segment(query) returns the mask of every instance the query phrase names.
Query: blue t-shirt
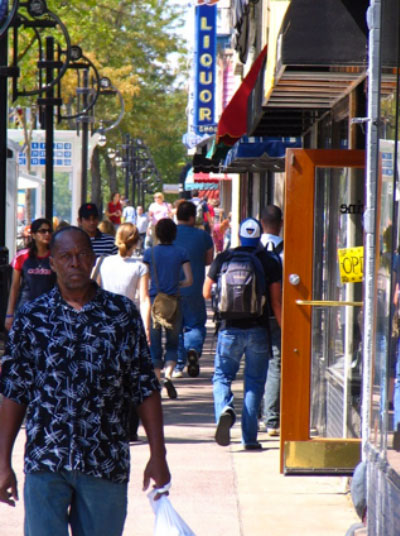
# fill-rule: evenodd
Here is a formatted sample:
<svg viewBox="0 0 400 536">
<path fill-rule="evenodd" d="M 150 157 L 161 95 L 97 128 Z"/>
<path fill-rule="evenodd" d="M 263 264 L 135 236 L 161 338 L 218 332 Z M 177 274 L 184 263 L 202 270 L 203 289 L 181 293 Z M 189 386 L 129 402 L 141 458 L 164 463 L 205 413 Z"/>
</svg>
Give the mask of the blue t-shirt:
<svg viewBox="0 0 400 536">
<path fill-rule="evenodd" d="M 190 261 L 187 251 L 183 248 L 176 245 L 167 245 L 161 244 L 148 249 L 144 253 L 143 262 L 149 265 L 150 275 L 151 281 L 149 293 L 150 297 L 155 297 L 158 292 L 163 292 L 169 295 L 174 295 L 178 294 L 179 288 L 179 282 L 181 279 L 181 269 L 183 264 Z M 154 259 L 156 264 L 159 289 L 157 287 L 154 275 L 153 256 L 152 250 L 154 253 Z"/>
<path fill-rule="evenodd" d="M 189 287 L 181 288 L 181 296 L 187 296 L 202 295 L 203 286 L 205 275 L 205 259 L 206 251 L 213 247 L 213 242 L 211 236 L 203 230 L 184 224 L 179 224 L 177 228 L 177 236 L 173 243 L 186 249 L 188 253 L 193 275 L 193 284 Z"/>
</svg>

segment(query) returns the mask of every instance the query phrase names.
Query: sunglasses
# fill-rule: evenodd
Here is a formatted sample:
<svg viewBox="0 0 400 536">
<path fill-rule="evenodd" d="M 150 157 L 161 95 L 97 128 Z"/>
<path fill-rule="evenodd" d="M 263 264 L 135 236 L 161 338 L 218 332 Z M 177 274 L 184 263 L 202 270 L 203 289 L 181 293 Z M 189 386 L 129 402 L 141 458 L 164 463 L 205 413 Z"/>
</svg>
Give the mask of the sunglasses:
<svg viewBox="0 0 400 536">
<path fill-rule="evenodd" d="M 45 228 L 47 229 L 39 229 L 37 232 L 37 233 L 42 234 L 51 234 L 53 230 Z"/>
</svg>

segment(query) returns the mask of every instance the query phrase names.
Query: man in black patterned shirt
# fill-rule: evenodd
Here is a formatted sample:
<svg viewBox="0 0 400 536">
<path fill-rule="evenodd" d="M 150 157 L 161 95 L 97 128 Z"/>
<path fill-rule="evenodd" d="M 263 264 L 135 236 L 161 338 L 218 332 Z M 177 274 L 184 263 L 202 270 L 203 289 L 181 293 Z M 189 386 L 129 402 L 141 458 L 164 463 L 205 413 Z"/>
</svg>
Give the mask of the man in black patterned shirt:
<svg viewBox="0 0 400 536">
<path fill-rule="evenodd" d="M 69 227 L 56 232 L 51 241 L 51 266 L 57 275 L 58 287 L 22 307 L 15 319 L 2 364 L 0 391 L 5 397 L 0 408 L 0 501 L 13 506 L 18 498 L 16 478 L 11 466 L 12 447 L 25 414 L 27 441 L 25 455 L 25 536 L 53 536 L 67 533 L 69 523 L 74 536 L 118 536 L 122 534 L 126 514 L 129 471 L 128 415 L 131 401 L 135 402 L 149 441 L 150 459 L 144 471 L 144 489 L 148 488 L 151 478 L 158 489 L 171 481 L 165 454 L 159 384 L 154 373 L 140 316 L 130 299 L 101 290 L 89 277 L 95 258 L 89 237 L 81 228 Z"/>
</svg>

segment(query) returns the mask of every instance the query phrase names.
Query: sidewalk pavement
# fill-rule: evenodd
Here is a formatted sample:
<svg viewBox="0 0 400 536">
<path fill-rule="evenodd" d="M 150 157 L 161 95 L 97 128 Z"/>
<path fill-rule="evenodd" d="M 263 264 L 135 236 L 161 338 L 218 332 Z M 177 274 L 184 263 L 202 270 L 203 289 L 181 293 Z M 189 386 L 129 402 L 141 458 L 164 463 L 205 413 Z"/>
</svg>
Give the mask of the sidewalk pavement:
<svg viewBox="0 0 400 536">
<path fill-rule="evenodd" d="M 213 412 L 212 383 L 213 341 L 210 334 L 206 341 L 204 354 L 201 360 L 201 375 L 194 379 L 186 377 L 174 381 L 178 391 L 178 400 L 169 400 L 163 390 L 163 400 L 168 460 L 172 476 L 171 501 L 178 512 L 198 536 L 344 536 L 348 528 L 358 520 L 346 488 L 346 479 L 338 477 L 285 477 L 279 473 L 279 438 L 269 438 L 265 432 L 260 432 L 259 438 L 263 446 L 263 451 L 243 451 L 240 440 L 240 414 L 232 431 L 232 441 L 230 447 L 220 447 L 214 441 L 215 426 Z M 146 495 L 141 489 L 143 470 L 148 458 L 148 450 L 143 429 L 139 428 L 139 436 L 144 440 L 131 447 L 132 465 L 128 513 L 123 536 L 152 536 L 154 517 Z M 14 452 L 13 463 L 19 481 L 20 501 L 15 509 L 0 503 L 0 536 L 20 536 L 23 532 L 23 480 L 22 465 L 24 434 L 23 429 L 18 436 Z M 240 376 L 234 385 L 237 411 L 240 411 L 242 381 Z M 211 324 L 207 332 L 213 331 Z"/>
</svg>

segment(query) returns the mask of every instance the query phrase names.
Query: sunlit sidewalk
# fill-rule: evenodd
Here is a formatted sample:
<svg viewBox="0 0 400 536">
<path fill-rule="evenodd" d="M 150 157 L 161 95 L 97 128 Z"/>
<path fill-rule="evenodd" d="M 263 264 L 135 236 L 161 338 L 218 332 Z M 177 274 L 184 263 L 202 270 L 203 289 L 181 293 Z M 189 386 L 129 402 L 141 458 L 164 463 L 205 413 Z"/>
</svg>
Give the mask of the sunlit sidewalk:
<svg viewBox="0 0 400 536">
<path fill-rule="evenodd" d="M 269 438 L 263 431 L 258 436 L 263 445 L 263 451 L 244 451 L 240 444 L 240 417 L 232 430 L 232 444 L 228 447 L 220 447 L 214 441 L 214 422 L 211 377 L 214 344 L 211 325 L 201 361 L 201 375 L 194 379 L 186 377 L 174 381 L 179 394 L 177 400 L 169 400 L 164 391 L 163 399 L 168 456 L 172 477 L 171 501 L 181 515 L 198 536 L 303 536 L 343 536 L 351 525 L 358 520 L 350 499 L 345 490 L 344 480 L 337 477 L 285 477 L 279 474 L 279 438 Z M 125 536 L 152 536 L 154 516 L 146 495 L 142 490 L 142 473 L 148 457 L 148 445 L 143 441 L 131 447 L 132 465 L 128 514 L 124 532 Z M 15 509 L 0 504 L 0 536 L 20 536 L 23 532 L 23 499 L 22 494 L 23 480 L 22 465 L 24 434 L 23 429 L 18 437 L 14 454 L 14 466 L 19 479 L 20 501 Z M 240 378 L 234 385 L 239 411 L 242 384 Z M 144 441 L 144 433 L 140 427 L 139 434 Z"/>
</svg>

